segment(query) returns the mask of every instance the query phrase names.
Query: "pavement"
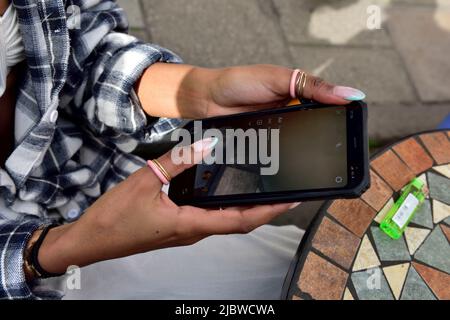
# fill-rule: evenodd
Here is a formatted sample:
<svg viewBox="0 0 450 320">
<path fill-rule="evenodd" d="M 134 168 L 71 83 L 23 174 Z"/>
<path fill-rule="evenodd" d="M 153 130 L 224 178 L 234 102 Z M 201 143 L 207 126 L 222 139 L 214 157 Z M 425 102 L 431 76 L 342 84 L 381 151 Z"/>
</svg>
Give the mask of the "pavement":
<svg viewBox="0 0 450 320">
<path fill-rule="evenodd" d="M 169 48 L 181 56 L 186 63 L 207 67 L 219 67 L 248 64 L 267 63 L 302 68 L 333 82 L 358 88 L 366 92 L 369 106 L 369 134 L 372 141 L 380 147 L 407 135 L 435 128 L 450 112 L 450 0 L 117 0 L 127 13 L 130 23 L 130 32 L 142 39 Z M 287 215 L 281 223 L 292 222 L 304 227 L 309 223 L 312 214 L 299 214 L 299 210 L 310 206 L 309 211 L 316 210 L 321 203 L 316 201 L 303 206 L 291 215 Z"/>
</svg>

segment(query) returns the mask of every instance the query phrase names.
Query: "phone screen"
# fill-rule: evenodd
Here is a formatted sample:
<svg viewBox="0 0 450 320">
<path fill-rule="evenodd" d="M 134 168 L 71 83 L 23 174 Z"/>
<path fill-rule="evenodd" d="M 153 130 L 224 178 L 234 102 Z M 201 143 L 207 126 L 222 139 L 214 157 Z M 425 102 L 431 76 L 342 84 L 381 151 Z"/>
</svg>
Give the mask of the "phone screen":
<svg viewBox="0 0 450 320">
<path fill-rule="evenodd" d="M 347 128 L 347 113 L 345 107 L 332 106 L 288 112 L 236 117 L 231 119 L 206 121 L 202 130 L 214 128 L 221 132 L 225 138 L 216 148 L 211 155 L 213 159 L 220 156 L 224 161 L 218 161 L 212 164 L 199 164 L 194 168 L 192 189 L 185 192 L 196 198 L 216 196 L 226 196 L 246 194 L 309 190 L 346 187 L 348 181 Z M 240 145 L 243 152 L 236 152 L 239 142 L 226 133 L 230 129 L 242 129 L 247 135 L 244 143 Z"/>
</svg>

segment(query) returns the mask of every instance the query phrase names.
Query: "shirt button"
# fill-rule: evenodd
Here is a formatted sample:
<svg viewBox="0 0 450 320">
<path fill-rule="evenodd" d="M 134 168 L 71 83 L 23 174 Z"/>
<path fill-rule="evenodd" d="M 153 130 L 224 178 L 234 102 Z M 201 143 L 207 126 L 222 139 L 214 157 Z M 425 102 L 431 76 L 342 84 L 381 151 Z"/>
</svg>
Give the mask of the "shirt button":
<svg viewBox="0 0 450 320">
<path fill-rule="evenodd" d="M 69 209 L 68 215 L 67 213 L 69 219 L 75 219 L 79 217 L 80 213 L 80 211 L 76 209 L 71 209 L 70 211 Z"/>
<path fill-rule="evenodd" d="M 50 120 L 52 123 L 56 123 L 56 122 L 58 118 L 58 112 L 57 110 L 53 110 L 50 115 Z"/>
</svg>

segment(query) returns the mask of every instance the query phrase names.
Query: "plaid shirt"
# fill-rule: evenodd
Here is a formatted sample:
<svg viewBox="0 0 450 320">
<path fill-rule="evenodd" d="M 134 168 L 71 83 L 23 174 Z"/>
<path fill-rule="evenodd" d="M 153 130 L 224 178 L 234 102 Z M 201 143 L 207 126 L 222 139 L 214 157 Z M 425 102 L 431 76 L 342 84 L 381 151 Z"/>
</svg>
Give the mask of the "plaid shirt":
<svg viewBox="0 0 450 320">
<path fill-rule="evenodd" d="M 39 289 L 39 283 L 26 284 L 23 271 L 23 250 L 32 233 L 40 226 L 54 220 L 65 221 L 74 221 L 102 194 L 144 165 L 144 161 L 129 153 L 141 142 L 153 142 L 179 125 L 179 120 L 146 118 L 133 89 L 133 85 L 147 67 L 158 61 L 177 63 L 182 62 L 175 54 L 158 46 L 143 43 L 126 33 L 128 25 L 124 12 L 113 0 L 12 0 L 17 12 L 25 49 L 28 68 L 21 84 L 16 106 L 15 149 L 6 162 L 5 170 L 0 169 L 0 299 L 46 298 L 59 296 L 57 292 L 46 292 Z"/>
</svg>

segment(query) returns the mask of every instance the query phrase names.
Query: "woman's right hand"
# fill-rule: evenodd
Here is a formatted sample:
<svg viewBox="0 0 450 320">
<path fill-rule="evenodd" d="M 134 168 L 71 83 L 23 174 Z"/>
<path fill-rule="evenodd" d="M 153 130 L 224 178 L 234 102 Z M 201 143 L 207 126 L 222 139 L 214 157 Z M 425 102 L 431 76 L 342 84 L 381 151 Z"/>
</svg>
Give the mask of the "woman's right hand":
<svg viewBox="0 0 450 320">
<path fill-rule="evenodd" d="M 247 233 L 267 223 L 280 214 L 299 204 L 279 204 L 221 210 L 210 210 L 187 206 L 178 207 L 161 189 L 161 182 L 148 167 L 144 167 L 100 197 L 85 213 L 78 221 L 51 230 L 45 239 L 39 251 L 39 262 L 47 272 L 64 273 L 69 266 L 74 265 L 81 267 L 100 261 L 122 257 L 158 249 L 193 244 L 209 236 L 217 234 Z M 200 159 L 212 150 L 212 140 L 207 139 L 185 148 L 183 152 L 190 152 L 193 159 Z M 158 159 L 173 178 L 196 163 L 176 165 L 172 162 L 170 151 Z"/>
</svg>

